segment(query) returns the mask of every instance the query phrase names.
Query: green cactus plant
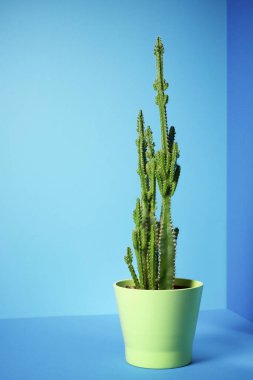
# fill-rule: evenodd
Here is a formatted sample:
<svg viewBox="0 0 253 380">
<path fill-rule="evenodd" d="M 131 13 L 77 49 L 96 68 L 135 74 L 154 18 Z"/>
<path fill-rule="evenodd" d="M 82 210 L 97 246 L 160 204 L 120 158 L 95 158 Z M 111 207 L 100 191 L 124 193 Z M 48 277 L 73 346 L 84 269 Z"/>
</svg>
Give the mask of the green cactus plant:
<svg viewBox="0 0 253 380">
<path fill-rule="evenodd" d="M 154 49 L 156 60 L 157 77 L 154 83 L 154 88 L 157 93 L 155 100 L 159 109 L 161 132 L 161 149 L 156 152 L 152 132 L 150 127 L 145 128 L 144 119 L 142 111 L 139 112 L 137 123 L 137 127 L 138 137 L 136 141 L 138 152 L 138 168 L 137 172 L 140 178 L 141 188 L 141 196 L 137 200 L 133 216 L 135 227 L 132 234 L 132 238 L 138 271 L 137 276 L 133 263 L 133 255 L 130 247 L 127 248 L 127 253 L 125 257 L 125 261 L 130 271 L 136 289 L 173 289 L 175 280 L 175 268 L 176 246 L 179 229 L 173 227 L 171 213 L 171 199 L 175 192 L 180 174 L 180 166 L 176 163 L 179 156 L 178 144 L 175 140 L 175 129 L 172 125 L 168 131 L 166 107 L 168 100 L 168 96 L 164 91 L 169 87 L 163 76 L 163 61 L 164 47 L 159 36 Z M 160 220 L 157 220 L 156 213 L 157 202 L 156 201 L 156 185 L 158 185 L 161 197 L 161 207 Z"/>
</svg>

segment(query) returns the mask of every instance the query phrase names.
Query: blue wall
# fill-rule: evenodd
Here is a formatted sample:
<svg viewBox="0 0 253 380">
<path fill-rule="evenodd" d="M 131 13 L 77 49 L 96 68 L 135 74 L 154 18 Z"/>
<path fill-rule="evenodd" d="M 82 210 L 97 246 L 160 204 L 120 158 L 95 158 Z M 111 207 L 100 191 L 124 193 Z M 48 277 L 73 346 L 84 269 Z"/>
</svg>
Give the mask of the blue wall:
<svg viewBox="0 0 253 380">
<path fill-rule="evenodd" d="M 252 172 L 253 164 L 253 73 L 253 53 L 252 49 L 253 43 L 253 2 L 249 0 L 229 0 L 228 5 L 228 307 L 249 319 L 253 320 L 252 294 L 253 284 L 253 235 L 252 231 L 253 217 L 253 176 Z"/>
<path fill-rule="evenodd" d="M 178 0 L 134 1 L 14 1 L 0 1 L 0 79 L 1 83 L 0 144 L 1 185 L 0 192 L 0 317 L 14 317 L 108 313 L 117 312 L 111 283 L 130 275 L 123 261 L 126 245 L 131 242 L 132 212 L 140 188 L 136 171 L 137 157 L 135 144 L 137 111 L 142 107 L 147 123 L 151 123 L 157 142 L 159 132 L 158 113 L 155 105 L 152 84 L 155 78 L 155 64 L 152 47 L 158 34 L 165 43 L 165 77 L 170 82 L 168 120 L 177 127 L 177 137 L 181 151 L 182 174 L 173 206 L 174 223 L 180 227 L 177 268 L 177 275 L 205 281 L 202 308 L 221 308 L 225 306 L 226 284 L 226 94 L 226 1 Z"/>
</svg>

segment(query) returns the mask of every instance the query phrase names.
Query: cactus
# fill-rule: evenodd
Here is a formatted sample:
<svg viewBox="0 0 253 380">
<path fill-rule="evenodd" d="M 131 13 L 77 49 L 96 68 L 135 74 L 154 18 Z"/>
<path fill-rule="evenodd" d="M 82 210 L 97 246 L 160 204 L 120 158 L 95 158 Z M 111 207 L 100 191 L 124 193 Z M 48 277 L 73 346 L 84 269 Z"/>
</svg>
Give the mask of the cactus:
<svg viewBox="0 0 253 380">
<path fill-rule="evenodd" d="M 138 153 L 138 168 L 137 172 L 139 176 L 141 185 L 141 197 L 137 199 L 133 215 L 135 226 L 132 235 L 133 245 L 137 264 L 138 276 L 135 271 L 133 264 L 133 255 L 130 247 L 127 248 L 127 253 L 125 257 L 125 261 L 131 274 L 136 289 L 173 289 L 175 280 L 175 268 L 176 246 L 179 229 L 173 227 L 171 215 L 171 199 L 175 192 L 180 174 L 180 166 L 176 163 L 179 156 L 178 144 L 175 140 L 175 129 L 172 125 L 168 131 L 167 121 L 166 106 L 168 102 L 168 96 L 164 91 L 169 87 L 163 76 L 163 60 L 164 48 L 161 40 L 158 36 L 154 51 L 156 58 L 156 63 L 157 77 L 153 86 L 157 93 L 155 100 L 159 109 L 161 132 L 161 149 L 155 152 L 155 145 L 153 139 L 152 131 L 150 127 L 145 128 L 144 117 L 142 111 L 139 112 L 137 123 L 137 129 L 138 137 L 136 141 Z M 156 185 L 158 185 L 161 197 L 161 205 L 160 220 L 157 220 L 156 213 Z"/>
</svg>

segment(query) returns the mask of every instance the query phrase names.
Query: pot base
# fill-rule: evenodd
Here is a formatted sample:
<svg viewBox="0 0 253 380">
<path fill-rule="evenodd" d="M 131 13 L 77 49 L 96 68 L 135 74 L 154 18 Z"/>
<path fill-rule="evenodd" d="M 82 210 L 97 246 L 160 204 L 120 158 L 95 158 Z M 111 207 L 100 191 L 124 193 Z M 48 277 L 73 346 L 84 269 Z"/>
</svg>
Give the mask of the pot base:
<svg viewBox="0 0 253 380">
<path fill-rule="evenodd" d="M 146 351 L 134 350 L 130 348 L 126 347 L 125 353 L 126 355 L 126 361 L 130 364 L 138 367 L 147 368 L 158 369 L 175 368 L 185 366 L 191 363 L 192 359 L 192 355 L 191 351 L 181 352 L 183 351 L 177 352 L 168 352 L 164 351 L 160 352 L 154 352 Z"/>
</svg>

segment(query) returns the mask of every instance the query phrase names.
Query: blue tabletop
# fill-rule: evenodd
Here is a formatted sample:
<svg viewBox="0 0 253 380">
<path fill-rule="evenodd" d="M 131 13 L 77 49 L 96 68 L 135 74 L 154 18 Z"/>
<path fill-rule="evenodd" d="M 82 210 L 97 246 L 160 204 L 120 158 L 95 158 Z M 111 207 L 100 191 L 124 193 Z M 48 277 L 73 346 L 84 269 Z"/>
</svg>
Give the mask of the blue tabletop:
<svg viewBox="0 0 253 380">
<path fill-rule="evenodd" d="M 141 379 L 195 379 L 230 380 L 234 379 L 253 380 L 253 323 L 250 322 L 227 310 L 217 310 L 215 311 L 204 311 L 200 313 L 195 340 L 192 364 L 181 368 L 166 370 L 153 370 L 134 367 L 125 362 L 124 353 L 124 348 L 118 316 L 114 315 L 96 316 L 63 317 L 18 319 L 0 320 L 0 380 L 58 380 L 101 379 L 106 380 Z"/>
</svg>

